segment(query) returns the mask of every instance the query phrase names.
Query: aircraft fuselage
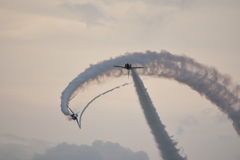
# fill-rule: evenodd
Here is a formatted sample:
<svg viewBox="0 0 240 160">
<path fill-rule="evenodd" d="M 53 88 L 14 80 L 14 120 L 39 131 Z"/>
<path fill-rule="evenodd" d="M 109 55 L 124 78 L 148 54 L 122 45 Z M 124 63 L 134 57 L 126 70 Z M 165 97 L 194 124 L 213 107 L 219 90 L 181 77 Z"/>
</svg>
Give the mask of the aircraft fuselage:
<svg viewBox="0 0 240 160">
<path fill-rule="evenodd" d="M 129 70 L 132 69 L 131 64 L 126 63 L 125 66 L 125 68 Z"/>
<path fill-rule="evenodd" d="M 131 64 L 127 63 L 123 66 L 120 66 L 114 65 L 114 67 L 124 68 L 128 70 L 128 76 L 129 78 L 129 74 L 130 70 L 134 69 L 143 68 L 145 67 L 132 67 Z"/>
<path fill-rule="evenodd" d="M 78 115 L 76 114 L 72 114 L 70 115 L 73 120 L 77 120 Z"/>
</svg>

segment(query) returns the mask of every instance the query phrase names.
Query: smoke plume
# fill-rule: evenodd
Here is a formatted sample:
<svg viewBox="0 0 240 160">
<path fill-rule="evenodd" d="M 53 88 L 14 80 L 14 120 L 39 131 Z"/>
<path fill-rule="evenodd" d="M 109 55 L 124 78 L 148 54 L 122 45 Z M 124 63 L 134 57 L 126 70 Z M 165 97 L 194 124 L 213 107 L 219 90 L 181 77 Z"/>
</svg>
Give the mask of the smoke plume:
<svg viewBox="0 0 240 160">
<path fill-rule="evenodd" d="M 221 74 L 217 69 L 199 63 L 193 59 L 185 56 L 174 55 L 166 51 L 161 51 L 160 53 L 149 51 L 144 52 L 146 53 L 139 52 L 131 53 L 127 53 L 121 56 L 100 62 L 94 65 L 92 65 L 74 79 L 73 79 L 62 93 L 61 100 L 61 108 L 64 115 L 69 115 L 68 107 L 69 101 L 75 94 L 79 90 L 84 89 L 87 85 L 93 81 L 101 82 L 104 77 L 118 77 L 127 74 L 121 69 L 113 67 L 113 65 L 123 65 L 128 62 L 132 64 L 132 66 L 142 66 L 145 68 L 138 71 L 140 75 L 150 76 L 162 78 L 172 79 L 177 81 L 180 83 L 187 85 L 191 88 L 196 91 L 214 104 L 223 112 L 227 114 L 229 118 L 233 121 L 233 125 L 237 133 L 240 135 L 240 100 L 239 98 L 240 86 L 233 83 L 229 75 Z"/>
<path fill-rule="evenodd" d="M 154 137 L 161 155 L 164 160 L 185 160 L 188 158 L 183 158 L 179 153 L 179 149 L 176 148 L 177 142 L 174 142 L 170 137 L 166 131 L 164 126 L 161 121 L 148 93 L 142 81 L 135 70 L 132 70 L 132 75 L 138 97 L 146 119 L 149 126 Z"/>
</svg>

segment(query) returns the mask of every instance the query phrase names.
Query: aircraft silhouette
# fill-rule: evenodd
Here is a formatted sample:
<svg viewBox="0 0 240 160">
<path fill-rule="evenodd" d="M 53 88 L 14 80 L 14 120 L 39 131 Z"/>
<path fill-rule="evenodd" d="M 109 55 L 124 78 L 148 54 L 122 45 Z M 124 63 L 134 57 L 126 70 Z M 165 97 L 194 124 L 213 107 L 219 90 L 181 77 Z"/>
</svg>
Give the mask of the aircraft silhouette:
<svg viewBox="0 0 240 160">
<path fill-rule="evenodd" d="M 71 110 L 72 109 L 68 107 L 69 109 L 72 113 L 71 115 L 70 115 L 73 120 L 75 121 L 75 119 L 77 123 L 80 129 L 81 129 L 78 119 L 78 113 L 80 112 L 75 113 Z"/>
<path fill-rule="evenodd" d="M 131 64 L 127 63 L 126 62 L 125 66 L 118 66 L 114 65 L 114 67 L 124 68 L 128 70 L 128 76 L 129 78 L 129 74 L 131 69 L 136 69 L 143 68 L 145 67 L 132 67 Z"/>
</svg>

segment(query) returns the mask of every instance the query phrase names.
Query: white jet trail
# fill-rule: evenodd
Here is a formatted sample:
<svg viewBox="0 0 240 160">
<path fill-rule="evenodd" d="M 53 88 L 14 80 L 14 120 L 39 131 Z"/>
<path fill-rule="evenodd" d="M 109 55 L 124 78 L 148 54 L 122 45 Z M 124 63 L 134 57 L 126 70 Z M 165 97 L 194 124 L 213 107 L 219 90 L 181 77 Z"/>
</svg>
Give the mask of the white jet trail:
<svg viewBox="0 0 240 160">
<path fill-rule="evenodd" d="M 240 86 L 233 83 L 229 75 L 221 74 L 218 70 L 213 67 L 206 66 L 195 61 L 195 60 L 185 56 L 174 55 L 166 51 L 162 51 L 159 53 L 150 51 L 146 51 L 145 53 L 140 52 L 130 53 L 114 58 L 100 62 L 94 65 L 92 65 L 83 72 L 72 81 L 66 88 L 62 93 L 61 100 L 61 109 L 64 115 L 69 115 L 68 106 L 69 100 L 75 95 L 77 91 L 85 88 L 89 84 L 93 81 L 101 82 L 102 78 L 107 77 L 118 77 L 126 74 L 126 72 L 119 68 L 113 67 L 113 65 L 123 65 L 128 62 L 132 64 L 132 66 L 143 66 L 144 68 L 138 71 L 140 75 L 152 76 L 162 78 L 173 79 L 183 84 L 187 85 L 191 88 L 196 91 L 214 104 L 223 112 L 227 114 L 229 118 L 233 121 L 233 125 L 239 136 L 240 134 L 240 100 L 239 96 L 240 90 Z"/>
<path fill-rule="evenodd" d="M 105 92 L 100 94 L 94 98 L 89 102 L 88 103 L 84 108 L 82 111 L 80 115 L 80 119 L 79 124 L 81 129 L 81 123 L 82 119 L 81 121 L 82 117 L 82 116 L 84 112 L 91 103 L 101 96 L 106 94 L 107 93 L 119 88 L 127 85 L 131 84 L 133 83 L 125 83 L 125 84 L 118 86 L 109 90 Z"/>
<path fill-rule="evenodd" d="M 135 70 L 132 70 L 132 76 L 137 94 L 146 119 L 149 126 L 154 137 L 161 155 L 164 160 L 184 160 L 188 159 L 186 157 L 182 157 L 179 153 L 180 150 L 176 148 L 177 142 L 173 141 L 170 137 L 165 129 L 165 127 L 162 123 L 155 108 L 147 91 L 142 81 Z"/>
</svg>

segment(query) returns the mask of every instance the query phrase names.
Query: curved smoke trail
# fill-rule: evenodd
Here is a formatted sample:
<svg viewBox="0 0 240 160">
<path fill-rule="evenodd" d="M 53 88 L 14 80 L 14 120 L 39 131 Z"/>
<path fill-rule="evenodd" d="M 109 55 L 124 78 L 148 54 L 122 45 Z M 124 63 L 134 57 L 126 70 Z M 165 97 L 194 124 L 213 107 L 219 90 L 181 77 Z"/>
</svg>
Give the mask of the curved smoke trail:
<svg viewBox="0 0 240 160">
<path fill-rule="evenodd" d="M 146 51 L 146 53 L 138 52 L 130 54 L 130 53 L 111 59 L 103 61 L 89 67 L 71 82 L 62 93 L 61 100 L 61 107 L 62 111 L 65 115 L 69 115 L 68 106 L 69 101 L 71 97 L 75 95 L 75 92 L 79 89 L 84 89 L 90 82 L 95 81 L 101 82 L 100 79 L 104 77 L 118 77 L 125 74 L 122 69 L 115 68 L 113 65 L 122 65 L 128 62 L 135 66 L 140 65 L 146 67 L 138 72 L 143 75 L 158 77 L 162 78 L 173 79 L 183 84 L 187 85 L 191 88 L 196 91 L 201 95 L 205 97 L 218 107 L 221 111 L 227 114 L 229 118 L 233 121 L 233 125 L 240 136 L 240 100 L 239 98 L 240 86 L 233 83 L 229 75 L 222 74 L 213 67 L 206 66 L 195 61 L 195 60 L 185 56 L 172 55 L 171 53 L 165 51 L 161 51 L 160 53 L 150 51 Z"/>
<path fill-rule="evenodd" d="M 79 123 L 81 129 L 81 122 L 82 116 L 85 111 L 90 104 L 94 101 L 101 96 L 106 94 L 107 93 L 119 88 L 130 84 L 132 83 L 125 83 L 125 84 L 118 86 L 107 91 L 103 93 L 102 93 L 95 97 L 89 102 L 88 103 L 84 108 L 81 113 L 80 116 Z"/>
<path fill-rule="evenodd" d="M 176 148 L 177 142 L 174 142 L 170 137 L 165 129 L 165 127 L 162 123 L 147 91 L 142 81 L 135 70 L 132 70 L 132 75 L 134 83 L 139 100 L 139 101 L 144 112 L 145 117 L 157 144 L 160 154 L 164 160 L 184 160 L 188 159 L 186 157 L 182 157 L 179 153 L 179 149 Z"/>
</svg>

